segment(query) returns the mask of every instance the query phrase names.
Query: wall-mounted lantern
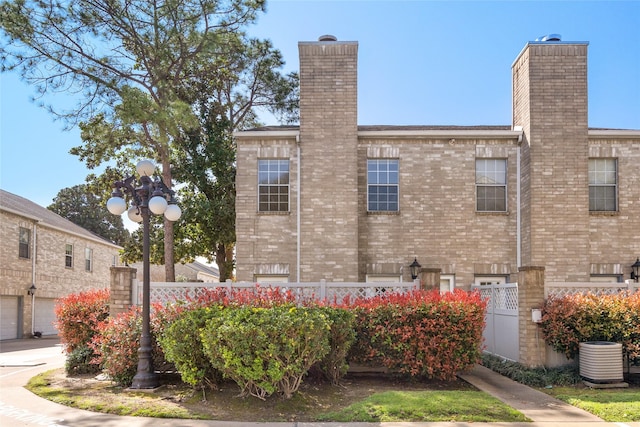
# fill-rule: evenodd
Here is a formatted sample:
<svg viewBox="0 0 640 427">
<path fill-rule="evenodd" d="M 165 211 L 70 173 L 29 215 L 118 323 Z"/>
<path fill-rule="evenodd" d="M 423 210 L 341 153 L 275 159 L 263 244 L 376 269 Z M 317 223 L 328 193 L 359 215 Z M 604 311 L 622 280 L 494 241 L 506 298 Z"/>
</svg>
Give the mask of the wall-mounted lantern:
<svg viewBox="0 0 640 427">
<path fill-rule="evenodd" d="M 640 276 L 640 258 L 637 258 L 636 262 L 631 266 L 632 270 L 630 278 L 636 282 L 639 282 Z"/>
<path fill-rule="evenodd" d="M 417 258 L 414 258 L 414 261 L 409 265 L 412 279 L 413 280 L 417 279 L 421 265 L 418 263 Z"/>
<path fill-rule="evenodd" d="M 27 291 L 27 295 L 32 296 L 34 296 L 36 292 L 37 288 L 36 287 L 33 283 Z"/>
</svg>

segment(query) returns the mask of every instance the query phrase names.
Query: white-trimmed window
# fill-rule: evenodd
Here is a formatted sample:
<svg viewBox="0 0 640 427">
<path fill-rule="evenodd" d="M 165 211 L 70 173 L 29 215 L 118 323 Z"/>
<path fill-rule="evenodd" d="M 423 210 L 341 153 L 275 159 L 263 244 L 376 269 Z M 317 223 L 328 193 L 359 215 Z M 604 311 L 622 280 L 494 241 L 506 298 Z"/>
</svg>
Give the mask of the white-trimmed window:
<svg viewBox="0 0 640 427">
<path fill-rule="evenodd" d="M 602 158 L 593 158 L 589 160 L 589 211 L 617 211 L 617 159 L 610 158 L 606 159 Z"/>
<path fill-rule="evenodd" d="M 397 283 L 402 282 L 402 278 L 399 274 L 397 275 L 367 275 L 366 278 L 366 282 L 371 283 L 379 283 L 383 282 L 390 283 Z"/>
<path fill-rule="evenodd" d="M 506 212 L 507 208 L 507 163 L 506 159 L 476 159 L 476 210 L 479 212 Z"/>
<path fill-rule="evenodd" d="M 599 283 L 622 283 L 623 281 L 621 276 L 619 275 L 591 275 L 590 278 L 590 282 Z"/>
<path fill-rule="evenodd" d="M 256 275 L 254 280 L 258 283 L 288 283 L 289 281 L 289 276 L 283 275 Z"/>
<path fill-rule="evenodd" d="M 289 211 L 289 160 L 281 159 L 262 159 L 258 161 L 258 212 L 285 212 Z"/>
<path fill-rule="evenodd" d="M 440 278 L 440 293 L 453 292 L 455 288 L 455 276 L 453 275 L 441 275 Z"/>
<path fill-rule="evenodd" d="M 19 258 L 29 259 L 30 257 L 31 230 L 27 228 L 21 227 L 19 229 Z"/>
<path fill-rule="evenodd" d="M 506 276 L 476 276 L 474 279 L 474 284 L 479 285 L 487 285 L 502 284 L 506 284 L 507 280 Z"/>
<path fill-rule="evenodd" d="M 399 209 L 399 163 L 398 159 L 369 159 L 367 162 L 367 209 L 370 212 L 377 212 L 384 211 L 397 212 Z"/>
<path fill-rule="evenodd" d="M 71 244 L 66 244 L 65 247 L 65 267 L 68 268 L 73 268 L 73 245 Z"/>
<path fill-rule="evenodd" d="M 85 270 L 89 272 L 93 271 L 92 270 L 93 260 L 93 250 L 89 248 L 85 248 Z"/>
</svg>

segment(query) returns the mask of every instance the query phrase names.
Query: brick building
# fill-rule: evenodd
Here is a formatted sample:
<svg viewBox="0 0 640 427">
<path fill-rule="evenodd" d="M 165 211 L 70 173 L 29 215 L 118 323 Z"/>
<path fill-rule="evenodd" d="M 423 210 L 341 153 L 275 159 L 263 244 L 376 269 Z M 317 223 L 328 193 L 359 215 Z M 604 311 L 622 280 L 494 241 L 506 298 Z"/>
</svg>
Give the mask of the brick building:
<svg viewBox="0 0 640 427">
<path fill-rule="evenodd" d="M 528 42 L 512 64 L 513 124 L 504 126 L 357 126 L 357 75 L 358 43 L 337 41 L 333 36 L 323 36 L 316 42 L 300 42 L 300 125 L 265 127 L 237 133 L 237 279 L 243 281 L 340 281 L 411 280 L 408 265 L 417 258 L 424 274 L 434 272 L 441 289 L 467 288 L 473 283 L 516 281 L 520 266 L 544 267 L 547 281 L 621 281 L 629 278 L 631 264 L 640 256 L 640 166 L 640 130 L 598 129 L 588 128 L 587 91 L 587 43 L 553 40 Z"/>
<path fill-rule="evenodd" d="M 110 288 L 110 267 L 119 263 L 118 253 L 121 248 L 48 210 L 26 199 L 0 189 L 0 339 L 13 339 L 31 336 L 34 331 L 45 335 L 58 334 L 53 325 L 55 300 L 66 295 L 94 289 Z M 27 294 L 33 285 L 36 289 L 34 296 Z"/>
</svg>

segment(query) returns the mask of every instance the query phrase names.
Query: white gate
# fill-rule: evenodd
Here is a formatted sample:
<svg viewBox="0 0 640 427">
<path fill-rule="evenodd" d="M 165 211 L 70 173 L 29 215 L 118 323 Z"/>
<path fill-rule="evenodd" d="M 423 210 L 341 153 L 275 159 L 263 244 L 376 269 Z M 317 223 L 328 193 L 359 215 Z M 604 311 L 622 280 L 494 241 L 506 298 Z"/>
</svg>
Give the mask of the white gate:
<svg viewBox="0 0 640 427">
<path fill-rule="evenodd" d="M 518 287 L 517 283 L 503 284 L 472 285 L 472 289 L 480 292 L 483 299 L 487 301 L 487 310 L 485 319 L 486 323 L 483 333 L 483 341 L 484 351 L 504 358 L 513 361 L 519 361 L 519 340 L 518 317 Z"/>
</svg>

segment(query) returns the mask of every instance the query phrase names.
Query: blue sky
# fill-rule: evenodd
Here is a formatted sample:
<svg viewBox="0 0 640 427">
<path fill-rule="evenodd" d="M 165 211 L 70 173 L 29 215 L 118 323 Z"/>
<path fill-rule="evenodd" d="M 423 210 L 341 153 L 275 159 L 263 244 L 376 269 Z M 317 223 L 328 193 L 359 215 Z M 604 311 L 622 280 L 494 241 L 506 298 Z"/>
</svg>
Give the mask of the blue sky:
<svg viewBox="0 0 640 427">
<path fill-rule="evenodd" d="M 282 53 L 286 62 L 285 71 L 298 71 L 298 41 L 316 41 L 320 35 L 331 34 L 344 41 L 359 41 L 358 83 L 359 125 L 401 125 L 405 124 L 442 125 L 511 125 L 511 65 L 528 41 L 547 34 L 561 34 L 563 41 L 588 41 L 589 126 L 640 130 L 640 1 L 420 1 L 376 1 L 372 0 L 332 1 L 302 1 L 270 0 L 267 11 L 249 31 L 251 35 L 270 39 Z M 0 188 L 27 198 L 46 207 L 61 189 L 83 183 L 88 171 L 76 157 L 68 154 L 70 148 L 81 144 L 78 130 L 64 131 L 63 126 L 30 100 L 34 94 L 33 88 L 20 81 L 17 74 L 3 73 L 0 77 Z M 69 96 L 57 95 L 49 99 L 57 103 L 71 101 Z"/>
</svg>

